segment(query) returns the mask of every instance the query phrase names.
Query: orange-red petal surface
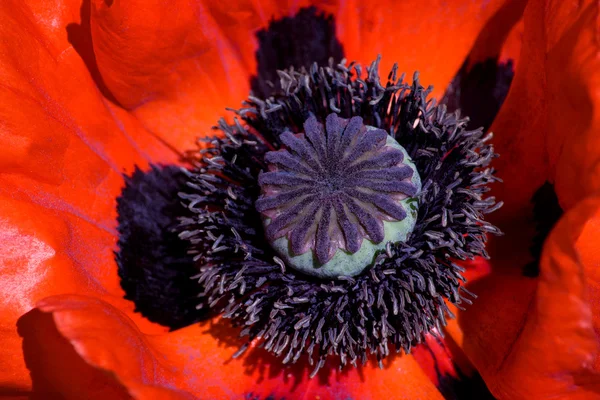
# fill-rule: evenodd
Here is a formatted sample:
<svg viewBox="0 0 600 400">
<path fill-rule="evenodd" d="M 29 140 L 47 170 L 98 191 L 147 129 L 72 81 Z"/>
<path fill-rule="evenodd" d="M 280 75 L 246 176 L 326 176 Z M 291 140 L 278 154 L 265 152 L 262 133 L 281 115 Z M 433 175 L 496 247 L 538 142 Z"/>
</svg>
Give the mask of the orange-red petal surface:
<svg viewBox="0 0 600 400">
<path fill-rule="evenodd" d="M 545 78 L 537 66 L 543 61 L 543 56 L 538 49 L 544 38 L 528 26 L 524 32 L 520 61 L 508 95 L 491 129 L 495 133 L 494 144 L 501 157 L 493 163 L 504 183 L 500 185 L 495 185 L 494 190 L 497 197 L 506 203 L 495 217 L 500 221 L 519 219 L 518 224 L 525 224 L 530 214 L 530 200 L 533 194 L 549 177 L 545 130 L 546 124 Z M 530 14 L 530 19 L 535 17 Z"/>
<path fill-rule="evenodd" d="M 596 290 L 598 255 L 594 233 L 582 234 L 598 227 L 598 198 L 579 203 L 585 196 L 598 191 L 595 165 L 600 156 L 600 149 L 596 144 L 597 129 L 594 125 L 597 63 L 597 2 L 529 1 L 526 9 L 522 53 L 510 93 L 492 129 L 497 134 L 495 143 L 501 156 L 496 165 L 505 183 L 496 188 L 496 195 L 506 202 L 497 219 L 506 236 L 492 242 L 490 274 L 469 285 L 469 289 L 479 295 L 475 304 L 459 316 L 458 324 L 450 324 L 449 332 L 461 344 L 496 396 L 511 399 L 551 396 L 574 398 L 598 398 L 599 377 L 591 370 L 597 359 L 597 339 L 592 322 L 597 320 L 600 309 Z M 529 199 L 545 180 L 554 181 L 561 205 L 568 213 L 554 230 L 545 247 L 539 280 L 523 277 L 521 270 L 531 259 L 524 243 L 529 243 L 533 234 Z"/>
<path fill-rule="evenodd" d="M 31 398 L 40 400 L 49 399 L 62 399 L 77 400 L 82 398 L 99 400 L 108 398 L 118 400 L 130 399 L 127 389 L 117 381 L 113 375 L 89 365 L 78 355 L 71 343 L 60 334 L 55 325 L 51 315 L 34 309 L 20 318 L 18 322 L 18 328 L 23 340 L 23 357 L 31 373 L 33 384 Z"/>
<path fill-rule="evenodd" d="M 519 26 L 522 19 L 523 12 L 527 2 L 526 0 L 507 0 L 492 16 L 478 35 L 472 50 L 469 55 L 469 64 L 471 66 L 479 62 L 484 62 L 488 59 L 498 59 L 503 62 L 511 58 L 515 64 L 518 58 L 521 44 L 519 32 Z"/>
<path fill-rule="evenodd" d="M 459 326 L 453 325 L 449 331 L 460 343 L 485 380 L 493 394 L 502 399 L 556 398 L 585 399 L 600 398 L 600 375 L 594 367 L 599 353 L 597 333 L 600 310 L 595 289 L 598 284 L 596 271 L 600 258 L 596 247 L 600 226 L 600 197 L 594 197 L 581 202 L 563 217 L 547 240 L 541 260 L 539 282 L 519 275 L 517 268 L 497 269 L 490 275 L 468 287 L 481 295 L 474 306 L 459 316 Z"/>
<path fill-rule="evenodd" d="M 164 335 L 146 336 L 139 331 L 133 322 L 115 308 L 99 300 L 81 296 L 57 296 L 46 299 L 39 303 L 39 309 L 51 314 L 58 330 L 71 344 L 80 356 L 90 365 L 113 375 L 135 398 L 146 399 L 153 394 L 166 393 L 174 399 L 187 398 L 233 399 L 251 393 L 261 398 L 271 395 L 288 399 L 332 399 L 339 398 L 382 399 L 442 399 L 436 389 L 411 357 L 398 357 L 389 362 L 383 371 L 370 366 L 340 374 L 335 372 L 307 380 L 308 369 L 294 367 L 280 367 L 278 363 L 269 364 L 270 359 L 250 354 L 240 359 L 230 359 L 236 349 L 231 342 L 237 342 L 225 331 L 215 330 L 207 325 L 190 327 Z"/>
<path fill-rule="evenodd" d="M 0 385 L 27 388 L 30 384 L 29 373 L 24 363 L 20 340 L 17 334 L 16 320 L 35 306 L 36 302 L 49 295 L 65 293 L 91 294 L 101 296 L 134 318 L 142 330 L 149 332 L 166 331 L 161 327 L 155 326 L 137 314 L 133 315 L 133 304 L 123 299 L 123 295 L 115 269 L 113 252 L 115 237 L 93 223 L 69 212 L 49 209 L 38 205 L 12 199 L 0 194 L 0 246 L 2 253 L 0 260 L 0 326 L 2 341 L 0 348 Z"/>
<path fill-rule="evenodd" d="M 22 351 L 16 325 L 17 318 L 34 306 L 35 302 L 46 296 L 65 292 L 110 295 L 124 310 L 133 311 L 133 305 L 122 299 L 112 253 L 116 241 L 115 200 L 123 183 L 122 173 L 133 169 L 133 164 L 146 165 L 148 160 L 171 161 L 176 159 L 176 155 L 141 128 L 135 119 L 107 102 L 101 95 L 82 60 L 69 42 L 68 27 L 79 23 L 81 2 L 33 2 L 7 1 L 0 4 L 0 119 L 0 145 L 2 149 L 0 160 L 0 240 L 2 251 L 0 258 L 0 328 L 2 332 L 0 385 L 5 387 L 28 388 L 30 384 L 29 374 L 22 359 Z"/>
<path fill-rule="evenodd" d="M 149 1 L 96 1 L 92 3 L 91 24 L 94 47 L 98 67 L 109 90 L 125 108 L 132 109 L 145 126 L 158 133 L 169 143 L 179 148 L 192 148 L 197 137 L 206 135 L 227 106 L 237 107 L 248 93 L 250 73 L 240 58 L 239 49 L 244 43 L 232 44 L 223 32 L 227 25 L 220 27 L 208 10 L 205 2 L 186 0 L 172 2 L 153 0 Z M 233 6 L 232 11 L 235 15 L 237 6 Z M 242 10 L 239 15 L 246 17 Z"/>
<path fill-rule="evenodd" d="M 561 205 L 565 210 L 571 208 L 581 199 L 600 190 L 600 27 L 599 4 L 595 1 L 584 1 L 577 3 L 554 1 L 546 7 L 544 17 L 544 31 L 546 38 L 546 72 L 548 108 L 548 151 L 557 194 Z"/>
<path fill-rule="evenodd" d="M 101 95 L 79 55 L 68 41 L 66 28 L 79 20 L 79 5 L 59 3 L 54 5 L 56 13 L 44 9 L 49 3 L 3 2 L 0 9 L 2 39 L 0 43 L 2 54 L 0 69 L 2 79 L 0 117 L 2 122 L 0 141 L 4 154 L 0 162 L 0 187 L 14 198 L 33 202 L 57 209 L 66 209 L 95 221 L 108 229 L 113 229 L 115 225 L 114 202 L 122 184 L 122 173 L 132 170 L 134 165 L 146 166 L 148 161 L 163 162 L 176 160 L 176 155 L 140 127 L 136 120 L 108 103 Z M 39 15 L 46 10 L 48 15 Z"/>
</svg>

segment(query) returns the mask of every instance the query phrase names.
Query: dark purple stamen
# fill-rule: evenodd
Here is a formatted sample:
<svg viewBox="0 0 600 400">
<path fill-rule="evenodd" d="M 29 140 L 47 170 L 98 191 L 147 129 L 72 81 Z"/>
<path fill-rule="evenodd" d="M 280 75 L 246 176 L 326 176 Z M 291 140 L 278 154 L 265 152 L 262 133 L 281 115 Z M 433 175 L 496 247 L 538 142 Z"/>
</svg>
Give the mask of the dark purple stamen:
<svg viewBox="0 0 600 400">
<path fill-rule="evenodd" d="M 198 268 L 199 295 L 197 308 L 214 310 L 240 328 L 247 341 L 235 355 L 239 356 L 254 343 L 282 359 L 282 363 L 294 363 L 306 354 L 313 367 L 313 376 L 333 354 L 338 356 L 340 365 L 365 363 L 371 355 L 380 363 L 392 352 L 403 350 L 407 352 L 429 332 L 440 329 L 452 315 L 449 304 L 459 307 L 472 296 L 462 285 L 462 268 L 452 260 L 486 256 L 485 244 L 487 235 L 501 232 L 485 219 L 486 214 L 500 207 L 493 197 L 487 196 L 490 184 L 498 180 L 489 164 L 496 156 L 490 143 L 491 135 L 465 129 L 467 120 L 428 99 L 431 89 L 422 88 L 415 73 L 413 84 L 406 83 L 394 67 L 386 83 L 379 80 L 377 59 L 367 70 L 366 77 L 358 65 L 334 64 L 280 72 L 280 87 L 265 99 L 251 98 L 235 113 L 239 119 L 229 126 L 223 119 L 218 125 L 223 135 L 207 140 L 208 145 L 197 153 L 186 190 L 179 195 L 193 216 L 181 219 L 180 238 L 188 240 Z M 286 130 L 298 135 L 303 132 L 318 156 L 314 161 L 323 160 L 328 151 L 326 126 L 319 126 L 333 111 L 346 120 L 360 115 L 364 124 L 382 129 L 359 133 L 362 144 L 347 156 L 358 163 L 370 144 L 379 144 L 375 136 L 388 133 L 406 152 L 416 167 L 422 185 L 417 199 L 407 199 L 406 211 L 416 216 L 416 222 L 408 239 L 387 244 L 369 263 L 369 268 L 354 276 L 340 275 L 321 280 L 295 270 L 289 262 L 278 256 L 275 247 L 266 242 L 260 214 L 256 207 L 263 187 L 258 178 L 282 182 L 293 175 L 300 183 L 315 178 L 280 168 L 267 179 L 269 162 L 265 154 L 287 146 L 281 137 Z M 360 228 L 377 240 L 382 240 L 384 232 L 369 208 L 345 192 L 337 198 L 349 207 L 344 213 L 351 224 L 336 209 L 338 201 L 330 202 L 344 236 L 357 238 L 351 226 Z M 312 219 L 304 219 L 290 235 L 290 247 L 301 247 L 314 224 Z M 389 176 L 403 176 L 402 168 L 390 167 L 385 173 L 385 182 Z M 302 211 L 313 216 L 319 203 L 314 201 Z M 284 190 L 294 190 L 297 182 L 277 185 Z M 376 179 L 370 171 L 363 177 Z M 360 251 L 348 257 L 358 258 Z"/>
</svg>

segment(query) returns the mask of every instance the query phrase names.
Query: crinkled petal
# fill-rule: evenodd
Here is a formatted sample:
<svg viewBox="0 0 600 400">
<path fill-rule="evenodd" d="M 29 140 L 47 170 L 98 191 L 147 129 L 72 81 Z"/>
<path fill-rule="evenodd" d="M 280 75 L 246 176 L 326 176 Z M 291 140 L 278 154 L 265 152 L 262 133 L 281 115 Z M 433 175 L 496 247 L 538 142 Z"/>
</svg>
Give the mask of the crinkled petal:
<svg viewBox="0 0 600 400">
<path fill-rule="evenodd" d="M 149 398 L 154 394 L 166 393 L 174 399 L 194 398 L 229 399 L 251 394 L 263 398 L 272 395 L 276 398 L 316 398 L 325 399 L 344 398 L 377 399 L 442 399 L 441 395 L 410 356 L 394 357 L 382 371 L 372 365 L 343 373 L 332 372 L 328 375 L 320 375 L 312 380 L 308 379 L 309 370 L 298 366 L 282 367 L 279 361 L 266 356 L 256 356 L 253 352 L 238 359 L 230 358 L 236 350 L 234 333 L 222 326 L 207 324 L 200 326 L 193 326 L 163 335 L 149 336 L 142 334 L 132 321 L 114 307 L 100 300 L 84 296 L 65 296 L 46 298 L 38 304 L 40 311 L 51 314 L 59 333 L 67 339 L 82 359 L 90 365 L 112 376 L 136 398 L 142 399 Z M 74 376 L 56 378 L 74 380 Z M 44 341 L 35 345 L 44 346 Z"/>
<path fill-rule="evenodd" d="M 16 2 L 2 2 L 0 9 L 1 28 L 0 91 L 0 145 L 4 149 L 0 163 L 0 190 L 14 198 L 33 202 L 54 209 L 65 208 L 114 230 L 115 198 L 123 184 L 122 173 L 132 171 L 134 165 L 146 166 L 149 161 L 164 162 L 176 160 L 176 155 L 141 127 L 135 119 L 107 102 L 98 90 L 79 54 L 69 42 L 66 27 L 79 22 L 79 6 L 57 2 L 54 14 L 45 8 L 51 6 L 48 2 L 28 3 Z"/>
<path fill-rule="evenodd" d="M 81 58 L 69 42 L 64 28 L 78 21 L 79 7 L 57 1 L 55 13 L 47 9 L 48 3 L 3 2 L 0 11 L 2 21 L 0 46 L 3 56 L 0 61 L 1 78 L 0 145 L 4 150 L 0 165 L 0 190 L 15 199 L 32 202 L 52 209 L 65 210 L 91 220 L 114 232 L 115 222 L 115 199 L 123 183 L 122 173 L 133 170 L 134 165 L 144 166 L 151 160 L 158 162 L 176 160 L 175 155 L 143 129 L 135 119 L 108 103 L 97 89 Z"/>
<path fill-rule="evenodd" d="M 533 194 L 549 177 L 549 167 L 545 148 L 547 112 L 545 100 L 545 81 L 537 66 L 544 59 L 539 50 L 544 39 L 537 36 L 528 24 L 524 31 L 520 60 L 508 95 L 490 130 L 495 133 L 494 143 L 496 150 L 501 156 L 494 164 L 499 176 L 504 179 L 504 183 L 494 188 L 495 195 L 506 204 L 495 216 L 499 221 L 517 217 L 525 221 L 530 213 L 530 200 Z"/>
<path fill-rule="evenodd" d="M 594 136 L 594 108 L 596 61 L 597 4 L 539 0 L 530 2 L 526 8 L 522 53 L 509 95 L 492 129 L 497 135 L 495 143 L 501 156 L 496 165 L 505 183 L 495 188 L 495 194 L 506 203 L 496 217 L 506 235 L 491 242 L 492 261 L 488 271 L 467 287 L 479 296 L 474 305 L 459 314 L 458 323 L 450 323 L 449 331 L 474 363 L 496 397 L 514 399 L 551 396 L 575 398 L 598 398 L 597 340 L 592 327 L 592 318 L 597 331 L 596 275 L 594 265 L 598 266 L 598 255 L 592 233 L 583 241 L 584 232 L 598 225 L 598 199 L 577 203 L 585 196 L 598 190 L 594 164 L 600 155 Z M 547 180 L 553 181 L 562 207 L 569 212 L 557 226 L 545 245 L 539 280 L 524 277 L 520 271 L 530 259 L 527 249 L 518 243 L 529 243 L 534 233 L 530 219 L 532 194 Z M 581 243 L 588 244 L 585 252 Z"/>
<path fill-rule="evenodd" d="M 493 394 L 501 399 L 558 398 L 581 399 L 600 399 L 600 376 L 598 368 L 599 342 L 596 332 L 599 327 L 600 313 L 597 298 L 598 275 L 597 268 L 600 258 L 597 248 L 597 238 L 600 233 L 600 196 L 581 201 L 561 219 L 547 240 L 541 259 L 539 281 L 521 276 L 516 268 L 501 269 L 499 264 L 491 274 L 469 285 L 469 289 L 481 295 L 472 307 L 459 315 L 458 325 L 451 325 L 450 332 L 459 343 L 483 377 Z M 510 260 L 494 260 L 495 264 Z"/>
<path fill-rule="evenodd" d="M 69 27 L 80 24 L 80 1 L 7 1 L 0 4 L 0 124 L 0 145 L 2 149 L 0 160 L 0 312 L 0 328 L 4 341 L 0 351 L 0 386 L 28 389 L 30 380 L 24 363 L 16 326 L 17 318 L 34 306 L 35 302 L 48 295 L 68 292 L 106 295 L 120 304 L 123 310 L 133 311 L 133 305 L 123 300 L 112 253 L 116 242 L 116 198 L 123 184 L 122 172 L 133 170 L 134 164 L 145 166 L 148 160 L 170 162 L 176 160 L 177 155 L 142 128 L 135 119 L 106 100 L 96 86 L 79 54 L 70 42 Z M 139 318 L 140 325 L 149 330 L 151 325 Z"/>
<path fill-rule="evenodd" d="M 461 399 L 468 395 L 471 398 L 489 398 L 489 392 L 485 384 L 460 347 L 456 344 L 451 336 L 447 335 L 442 336 L 430 334 L 426 336 L 424 343 L 415 347 L 411 353 L 427 375 L 438 388 L 442 394 L 447 399 Z"/>
<path fill-rule="evenodd" d="M 91 21 L 94 49 L 99 69 L 108 88 L 122 106 L 134 112 L 144 125 L 178 148 L 193 148 L 196 138 L 210 133 L 210 129 L 225 111 L 225 107 L 238 107 L 249 91 L 249 82 L 254 63 L 253 56 L 252 31 L 266 24 L 273 7 L 261 16 L 259 2 L 217 2 L 182 0 L 171 2 L 159 0 L 141 1 L 96 1 L 92 4 Z"/>
</svg>

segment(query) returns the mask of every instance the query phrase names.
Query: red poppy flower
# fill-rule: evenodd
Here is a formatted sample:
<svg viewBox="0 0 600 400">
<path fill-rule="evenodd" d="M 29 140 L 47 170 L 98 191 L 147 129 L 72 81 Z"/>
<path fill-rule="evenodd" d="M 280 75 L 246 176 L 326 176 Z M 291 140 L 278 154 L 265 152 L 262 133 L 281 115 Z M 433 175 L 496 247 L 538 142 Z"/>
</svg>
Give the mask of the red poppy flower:
<svg viewBox="0 0 600 400">
<path fill-rule="evenodd" d="M 461 395 L 447 384 L 479 373 L 492 394 L 499 398 L 600 398 L 598 336 L 597 236 L 600 231 L 600 144 L 595 127 L 598 98 L 598 4 L 591 1 L 573 3 L 549 0 L 468 2 L 349 2 L 323 1 L 279 3 L 258 1 L 229 3 L 186 1 L 123 2 L 111 0 L 6 1 L 0 5 L 0 137 L 4 148 L 0 163 L 1 310 L 0 393 L 4 396 L 42 398 L 134 398 L 138 399 L 305 398 L 327 399 L 438 398 Z M 444 328 L 446 340 L 431 335 L 411 355 L 392 355 L 358 368 L 331 369 L 330 362 L 313 378 L 305 360 L 283 366 L 281 358 L 259 348 L 232 360 L 242 342 L 236 338 L 239 332 L 218 317 L 190 324 L 196 317 L 194 304 L 173 302 L 169 296 L 191 283 L 172 270 L 161 270 L 144 281 L 123 266 L 131 260 L 142 265 L 146 259 L 185 268 L 176 256 L 138 238 L 140 225 L 128 225 L 124 214 L 147 223 L 143 229 L 157 229 L 172 250 L 168 224 L 138 204 L 163 201 L 170 193 L 179 191 L 177 169 L 156 166 L 176 166 L 199 137 L 206 137 L 226 107 L 237 107 L 249 94 L 270 90 L 265 81 L 277 78 L 275 70 L 340 56 L 367 65 L 381 53 L 380 70 L 420 71 L 420 80 L 435 87 L 432 96 L 467 110 L 476 123 L 492 124 L 494 149 L 502 156 L 493 163 L 504 183 L 492 189 L 505 204 L 491 219 L 505 234 L 489 241 L 490 258 L 461 263 L 468 281 L 464 288 L 479 296 L 465 311 L 443 301 L 457 317 Z M 517 68 L 505 102 L 496 117 L 503 96 L 476 73 L 491 59 L 494 73 L 499 73 L 497 62 L 512 59 Z M 191 211 L 202 189 L 192 186 L 185 199 Z M 208 244 L 214 252 L 223 239 L 216 235 L 211 242 L 199 241 L 192 250 Z M 218 289 L 206 274 L 201 278 L 213 297 Z M 155 182 L 151 171 L 167 171 L 168 180 Z M 229 312 L 243 324 L 254 314 Z M 409 93 L 423 93 L 419 86 L 397 86 Z M 126 237 L 139 239 L 125 254 Z M 494 205 L 482 201 L 478 210 L 492 211 Z M 206 182 L 192 167 L 196 186 Z M 472 154 L 487 147 L 482 136 Z M 497 107 L 482 107 L 487 94 Z M 213 232 L 194 219 L 198 231 Z M 246 105 L 260 108 L 260 99 Z M 438 329 L 427 320 L 427 331 Z"/>
</svg>

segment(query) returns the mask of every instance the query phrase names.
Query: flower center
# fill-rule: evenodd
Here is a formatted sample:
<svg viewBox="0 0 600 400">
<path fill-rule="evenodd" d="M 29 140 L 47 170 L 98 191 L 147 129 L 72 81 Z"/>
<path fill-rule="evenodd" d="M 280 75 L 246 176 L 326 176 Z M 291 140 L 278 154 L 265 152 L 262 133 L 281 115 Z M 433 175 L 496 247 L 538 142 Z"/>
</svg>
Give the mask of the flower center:
<svg viewBox="0 0 600 400">
<path fill-rule="evenodd" d="M 333 113 L 326 117 L 325 127 L 313 115 L 304 122 L 304 133 L 285 132 L 279 137 L 283 145 L 280 150 L 269 152 L 264 156 L 269 170 L 260 174 L 258 181 L 261 187 L 261 196 L 256 202 L 256 208 L 261 214 L 267 239 L 279 256 L 292 267 L 302 272 L 319 277 L 355 276 L 373 263 L 376 253 L 386 247 L 387 243 L 405 241 L 414 227 L 417 214 L 417 197 L 421 185 L 419 176 L 405 149 L 383 130 L 364 125 L 362 118 L 356 117 L 346 120 Z"/>
</svg>

